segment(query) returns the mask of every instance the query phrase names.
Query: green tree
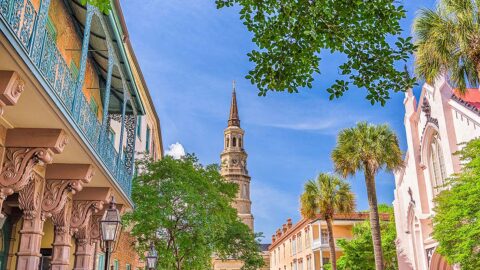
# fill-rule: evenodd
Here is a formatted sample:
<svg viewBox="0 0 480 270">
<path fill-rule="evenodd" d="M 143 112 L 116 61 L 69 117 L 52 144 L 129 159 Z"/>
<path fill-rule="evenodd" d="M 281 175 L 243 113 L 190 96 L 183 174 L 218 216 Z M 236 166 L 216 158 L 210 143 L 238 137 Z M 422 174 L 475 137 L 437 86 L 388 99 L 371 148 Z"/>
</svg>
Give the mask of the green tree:
<svg viewBox="0 0 480 270">
<path fill-rule="evenodd" d="M 364 173 L 370 211 L 370 220 L 375 258 L 376 270 L 383 270 L 385 266 L 383 260 L 381 234 L 376 194 L 375 177 L 378 172 L 383 169 L 390 171 L 395 171 L 403 166 L 402 154 L 398 143 L 398 139 L 394 132 L 386 125 L 375 125 L 362 122 L 353 127 L 345 129 L 340 132 L 337 139 L 337 144 L 332 153 L 332 157 L 336 171 L 346 178 L 349 175 L 354 175 L 360 171 Z"/>
<path fill-rule="evenodd" d="M 459 264 L 462 270 L 473 270 L 480 269 L 480 209 L 479 205 L 480 199 L 480 139 L 476 139 L 469 142 L 459 153 L 464 166 L 461 173 L 455 175 L 447 181 L 449 188 L 442 191 L 435 199 L 435 215 L 433 219 L 433 238 L 439 242 L 436 252 L 444 256 L 450 264 Z"/>
<path fill-rule="evenodd" d="M 330 99 L 339 97 L 352 86 L 367 90 L 366 98 L 373 104 L 379 101 L 383 106 L 390 97 L 390 91 L 403 91 L 411 87 L 415 82 L 415 78 L 409 78 L 407 72 L 394 68 L 399 61 L 407 61 L 414 49 L 410 36 L 404 39 L 399 21 L 405 17 L 405 9 L 394 0 L 361 0 L 357 1 L 347 0 L 318 0 L 314 1 L 300 0 L 215 0 L 218 8 L 228 7 L 238 4 L 240 8 L 240 18 L 248 30 L 253 33 L 253 42 L 259 47 L 248 54 L 249 60 L 256 65 L 246 76 L 259 90 L 259 95 L 265 95 L 269 91 L 280 91 L 297 92 L 302 87 L 312 88 L 313 76 L 320 73 L 321 52 L 338 53 L 346 57 L 346 61 L 338 67 L 328 66 L 328 69 L 339 69 L 339 78 L 327 90 L 330 94 Z"/>
<path fill-rule="evenodd" d="M 338 261 L 338 270 L 375 270 L 375 260 L 374 251 L 371 239 L 372 239 L 372 235 L 369 221 L 365 221 L 357 224 L 353 228 L 353 236 L 352 240 L 340 239 L 337 244 L 342 248 L 343 254 Z M 380 223 L 382 240 L 382 247 L 384 258 L 385 270 L 398 270 L 397 256 L 395 243 L 396 237 L 396 230 L 392 207 L 387 205 L 380 204 L 378 207 L 380 212 L 390 214 L 390 220 L 381 220 Z"/>
<path fill-rule="evenodd" d="M 166 269 L 187 270 L 192 269 L 211 269 L 212 253 L 222 258 L 234 258 L 244 261 L 244 269 L 256 269 L 264 263 L 259 251 L 259 245 L 254 234 L 237 216 L 237 212 L 231 205 L 237 193 L 238 188 L 236 184 L 225 181 L 219 173 L 218 165 L 201 166 L 192 154 L 178 160 L 168 157 L 156 162 L 146 160 L 141 163 L 143 171 L 133 182 L 132 196 L 135 206 L 135 211 L 125 215 L 125 221 L 133 228 L 132 233 L 140 243 L 138 251 L 141 255 L 147 248 L 150 241 L 154 241 L 159 257 L 159 269 Z"/>
<path fill-rule="evenodd" d="M 85 5 L 88 3 L 94 6 L 98 7 L 99 10 L 107 14 L 111 8 L 111 0 L 81 0 L 81 4 L 84 5 Z"/>
<path fill-rule="evenodd" d="M 480 19 L 478 11 L 480 7 L 478 1 L 470 0 L 440 0 L 435 10 L 425 9 L 421 10 L 414 22 L 414 30 L 416 38 L 415 43 L 418 47 L 415 60 L 416 72 L 420 78 L 425 79 L 428 83 L 432 83 L 438 76 L 447 71 L 450 81 L 463 92 L 464 92 L 468 84 L 472 86 L 478 87 L 480 70 Z"/>
<path fill-rule="evenodd" d="M 332 269 L 336 270 L 336 259 L 335 244 L 333 236 L 333 225 L 334 215 L 337 213 L 351 213 L 355 208 L 355 199 L 350 187 L 349 183 L 346 182 L 334 175 L 323 173 L 318 175 L 316 181 L 310 180 L 305 184 L 303 193 L 300 199 L 302 216 L 306 218 L 312 219 L 318 214 L 322 215 L 327 224 Z"/>
</svg>

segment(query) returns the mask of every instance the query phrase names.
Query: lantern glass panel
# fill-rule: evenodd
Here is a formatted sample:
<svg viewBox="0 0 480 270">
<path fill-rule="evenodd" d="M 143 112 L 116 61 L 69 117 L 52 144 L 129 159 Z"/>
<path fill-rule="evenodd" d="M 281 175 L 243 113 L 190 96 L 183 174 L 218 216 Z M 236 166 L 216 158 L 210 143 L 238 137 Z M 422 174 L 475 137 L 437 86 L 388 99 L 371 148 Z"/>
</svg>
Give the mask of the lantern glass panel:
<svg viewBox="0 0 480 270">
<path fill-rule="evenodd" d="M 115 241 L 116 237 L 118 222 L 113 222 L 103 221 L 102 224 L 102 232 L 103 240 L 106 241 Z"/>
</svg>

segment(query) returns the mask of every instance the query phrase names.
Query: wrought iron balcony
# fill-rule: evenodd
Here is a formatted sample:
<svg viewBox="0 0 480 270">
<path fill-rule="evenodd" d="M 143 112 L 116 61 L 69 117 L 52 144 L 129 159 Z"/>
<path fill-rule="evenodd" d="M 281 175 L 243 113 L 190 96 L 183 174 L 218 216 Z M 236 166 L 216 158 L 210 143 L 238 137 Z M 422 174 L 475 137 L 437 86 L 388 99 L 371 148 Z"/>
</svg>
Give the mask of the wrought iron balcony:
<svg viewBox="0 0 480 270">
<path fill-rule="evenodd" d="M 108 121 L 100 122 L 87 101 L 81 90 L 83 83 L 83 79 L 77 79 L 72 73 L 57 46 L 56 42 L 46 27 L 46 19 L 50 0 L 42 0 L 38 12 L 30 0 L 0 0 L 0 23 L 5 25 L 14 37 L 20 48 L 27 55 L 34 67 L 41 76 L 40 80 L 44 80 L 56 97 L 61 102 L 57 105 L 62 107 L 69 115 L 77 129 L 82 133 L 87 142 L 96 153 L 100 160 L 114 178 L 126 195 L 130 198 L 131 192 L 131 187 L 133 156 L 134 146 L 129 149 L 130 153 L 121 154 L 117 152 L 107 133 L 108 127 Z M 88 47 L 88 39 L 85 47 L 85 38 L 82 53 L 83 60 L 85 63 Z M 127 117 L 125 117 L 125 108 L 120 118 L 122 122 L 122 136 Z M 105 113 L 103 118 L 111 119 Z M 85 67 L 80 72 L 85 73 Z M 131 143 L 128 137 L 127 144 Z"/>
</svg>

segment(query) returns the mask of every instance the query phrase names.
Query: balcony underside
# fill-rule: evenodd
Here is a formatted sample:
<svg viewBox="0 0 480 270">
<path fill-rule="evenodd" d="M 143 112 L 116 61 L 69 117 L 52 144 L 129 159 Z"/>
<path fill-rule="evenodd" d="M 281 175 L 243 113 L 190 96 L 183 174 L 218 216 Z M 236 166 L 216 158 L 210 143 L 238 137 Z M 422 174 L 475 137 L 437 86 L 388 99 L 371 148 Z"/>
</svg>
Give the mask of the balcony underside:
<svg viewBox="0 0 480 270">
<path fill-rule="evenodd" d="M 15 106 L 5 108 L 4 113 L 0 120 L 5 127 L 10 128 L 59 128 L 64 130 L 69 136 L 69 141 L 63 152 L 54 156 L 54 163 L 65 163 L 92 164 L 96 172 L 92 180 L 88 185 L 90 187 L 111 187 L 118 202 L 132 208 L 132 203 L 124 189 L 118 183 L 112 174 L 101 160 L 98 154 L 72 119 L 68 112 L 62 106 L 48 87 L 45 87 L 38 75 L 33 72 L 31 67 L 18 52 L 18 48 L 15 48 L 1 30 L 0 35 L 0 70 L 12 70 L 17 72 L 25 82 L 24 92 L 22 93 L 18 102 Z"/>
</svg>

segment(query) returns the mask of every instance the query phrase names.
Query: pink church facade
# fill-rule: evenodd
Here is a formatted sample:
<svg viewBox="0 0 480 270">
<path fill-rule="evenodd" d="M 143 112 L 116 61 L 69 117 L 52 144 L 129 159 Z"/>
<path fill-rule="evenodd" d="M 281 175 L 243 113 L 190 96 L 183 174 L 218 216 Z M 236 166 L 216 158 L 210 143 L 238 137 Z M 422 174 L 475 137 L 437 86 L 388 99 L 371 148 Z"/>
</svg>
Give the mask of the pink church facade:
<svg viewBox="0 0 480 270">
<path fill-rule="evenodd" d="M 433 199 L 440 192 L 446 178 L 461 169 L 459 158 L 454 153 L 461 149 L 463 143 L 480 136 L 480 90 L 471 88 L 464 96 L 457 95 L 445 78 L 439 78 L 434 85 L 424 84 L 418 103 L 411 90 L 407 92 L 404 100 L 405 112 L 404 122 L 406 131 L 407 149 L 405 156 L 405 168 L 395 174 L 395 181 L 396 185 L 394 202 L 397 236 L 396 243 L 400 270 L 447 270 L 457 268 L 448 265 L 444 259 L 436 252 L 437 242 L 432 237 L 432 218 L 435 206 Z"/>
</svg>

